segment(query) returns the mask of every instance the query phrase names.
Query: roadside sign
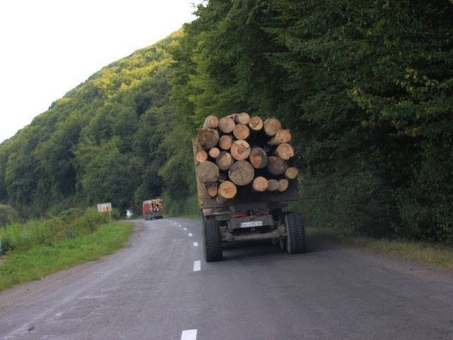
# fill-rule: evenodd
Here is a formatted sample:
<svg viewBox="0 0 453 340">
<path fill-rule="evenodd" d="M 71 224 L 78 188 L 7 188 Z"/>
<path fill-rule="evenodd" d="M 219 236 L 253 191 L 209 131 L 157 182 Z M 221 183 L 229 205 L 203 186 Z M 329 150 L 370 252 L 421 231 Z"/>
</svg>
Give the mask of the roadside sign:
<svg viewBox="0 0 453 340">
<path fill-rule="evenodd" d="M 109 215 L 109 219 L 111 219 L 111 212 L 112 208 L 111 203 L 99 203 L 101 204 L 97 204 L 98 213 L 99 212 L 107 212 Z"/>
</svg>

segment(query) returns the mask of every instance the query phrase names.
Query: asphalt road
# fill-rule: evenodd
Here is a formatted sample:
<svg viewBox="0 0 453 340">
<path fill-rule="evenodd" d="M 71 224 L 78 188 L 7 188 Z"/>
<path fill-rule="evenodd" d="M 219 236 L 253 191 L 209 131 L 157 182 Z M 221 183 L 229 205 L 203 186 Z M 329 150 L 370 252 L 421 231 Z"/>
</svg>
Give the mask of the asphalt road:
<svg viewBox="0 0 453 340">
<path fill-rule="evenodd" d="M 66 339 L 70 340 L 97 339 L 217 340 L 346 339 L 391 339 L 430 340 L 453 339 L 453 275 L 431 270 L 406 262 L 394 260 L 358 249 L 346 249 L 308 238 L 308 253 L 298 255 L 288 255 L 269 243 L 259 243 L 233 247 L 224 251 L 225 261 L 207 264 L 202 257 L 200 221 L 174 218 L 153 221 L 136 221 L 137 229 L 128 246 L 112 255 L 0 293 L 0 339 Z"/>
</svg>

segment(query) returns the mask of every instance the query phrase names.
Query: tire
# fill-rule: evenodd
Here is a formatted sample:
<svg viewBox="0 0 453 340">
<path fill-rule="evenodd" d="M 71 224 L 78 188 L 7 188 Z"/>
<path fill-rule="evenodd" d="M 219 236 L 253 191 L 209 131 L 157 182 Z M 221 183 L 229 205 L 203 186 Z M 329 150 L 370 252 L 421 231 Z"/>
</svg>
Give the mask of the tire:
<svg viewBox="0 0 453 340">
<path fill-rule="evenodd" d="M 204 255 L 206 262 L 213 262 L 222 260 L 223 256 L 221 238 L 219 224 L 216 220 L 212 219 L 208 219 L 203 221 L 203 237 L 204 251 Z"/>
<path fill-rule="evenodd" d="M 290 213 L 285 213 L 284 219 L 287 232 L 286 249 L 289 254 L 305 253 L 306 249 L 305 242 L 305 231 L 303 223 L 302 216 L 298 213 L 288 212 Z"/>
</svg>

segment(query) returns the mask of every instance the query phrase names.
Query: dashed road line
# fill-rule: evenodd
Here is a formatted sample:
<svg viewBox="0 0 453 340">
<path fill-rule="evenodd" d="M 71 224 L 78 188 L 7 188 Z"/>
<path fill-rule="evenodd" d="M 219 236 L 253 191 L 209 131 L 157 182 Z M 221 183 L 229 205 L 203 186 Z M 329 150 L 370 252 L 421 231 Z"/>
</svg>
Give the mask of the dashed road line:
<svg viewBox="0 0 453 340">
<path fill-rule="evenodd" d="M 193 242 L 193 246 L 196 247 L 198 247 L 199 246 L 198 242 Z"/>
<path fill-rule="evenodd" d="M 190 330 L 185 330 L 183 331 L 181 336 L 181 340 L 196 340 L 197 338 L 197 329 L 188 329 Z"/>
<path fill-rule="evenodd" d="M 191 233 L 189 233 L 188 236 L 191 237 L 194 235 Z"/>
<path fill-rule="evenodd" d="M 196 260 L 195 262 L 194 260 L 193 267 L 193 271 L 200 271 L 201 269 L 201 262 L 200 260 Z"/>
</svg>

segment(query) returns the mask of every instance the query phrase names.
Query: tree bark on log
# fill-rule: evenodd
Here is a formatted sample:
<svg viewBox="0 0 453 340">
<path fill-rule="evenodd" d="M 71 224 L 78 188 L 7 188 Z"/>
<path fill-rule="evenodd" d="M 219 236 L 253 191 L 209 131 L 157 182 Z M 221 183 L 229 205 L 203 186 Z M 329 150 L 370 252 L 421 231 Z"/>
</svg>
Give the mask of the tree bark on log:
<svg viewBox="0 0 453 340">
<path fill-rule="evenodd" d="M 247 139 L 250 135 L 250 130 L 248 126 L 244 124 L 240 123 L 239 123 L 237 124 L 236 124 L 233 130 L 233 134 L 236 139 L 240 139 L 243 140 Z"/>
<path fill-rule="evenodd" d="M 235 184 L 233 182 L 229 181 L 223 181 L 220 185 L 218 191 L 218 196 L 219 196 L 224 199 L 228 200 L 233 198 L 236 196 L 237 192 L 237 188 Z"/>
<path fill-rule="evenodd" d="M 229 152 L 225 151 L 221 151 L 219 155 L 216 159 L 216 163 L 220 170 L 221 170 L 225 171 L 230 169 L 234 162 L 234 160 Z"/>
<path fill-rule="evenodd" d="M 228 134 L 232 132 L 235 126 L 235 122 L 234 121 L 230 116 L 226 116 L 219 119 L 219 123 L 218 128 L 219 130 L 226 134 Z"/>
<path fill-rule="evenodd" d="M 239 186 L 243 186 L 248 184 L 252 182 L 254 178 L 254 169 L 252 165 L 248 162 L 243 160 L 239 160 L 234 163 L 231 167 L 228 173 L 229 179 L 235 184 Z"/>
<path fill-rule="evenodd" d="M 252 148 L 250 154 L 249 159 L 250 157 L 250 162 L 255 169 L 262 169 L 266 167 L 268 161 L 268 157 L 266 153 L 263 148 L 257 146 Z"/>
<path fill-rule="evenodd" d="M 211 115 L 207 116 L 204 122 L 203 127 L 208 128 L 214 129 L 218 127 L 219 121 L 218 117 L 214 115 Z"/>
<path fill-rule="evenodd" d="M 292 146 L 288 143 L 283 143 L 279 145 L 276 147 L 274 154 L 284 160 L 288 160 L 294 156 L 294 150 Z"/>
<path fill-rule="evenodd" d="M 268 159 L 267 170 L 273 175 L 280 175 L 284 174 L 287 168 L 287 164 L 284 160 L 279 157 L 275 156 L 269 156 Z"/>
<path fill-rule="evenodd" d="M 273 146 L 278 145 L 282 143 L 288 143 L 291 141 L 292 137 L 292 136 L 289 130 L 287 129 L 281 129 L 276 132 L 276 133 L 268 142 L 269 145 Z"/>
<path fill-rule="evenodd" d="M 250 154 L 251 150 L 250 146 L 248 142 L 244 140 L 237 140 L 232 143 L 231 149 L 230 147 L 230 152 L 232 156 L 235 160 L 244 160 L 248 158 Z"/>
<path fill-rule="evenodd" d="M 264 125 L 263 128 L 266 134 L 267 135 L 271 137 L 275 135 L 279 129 L 280 130 L 282 127 L 281 123 L 278 119 L 274 118 L 269 118 L 264 121 Z"/>
<path fill-rule="evenodd" d="M 268 188 L 268 180 L 262 176 L 258 176 L 253 179 L 252 186 L 253 190 L 260 192 L 266 191 Z"/>
<path fill-rule="evenodd" d="M 263 123 L 264 125 L 262 118 L 258 116 L 253 116 L 255 117 L 251 117 L 250 120 L 248 124 L 249 128 L 254 131 L 259 131 L 263 129 Z"/>
<path fill-rule="evenodd" d="M 197 177 L 201 182 L 206 183 L 210 183 L 215 182 L 218 180 L 219 176 L 219 167 L 215 164 L 209 160 L 196 164 L 196 173 Z"/>
<path fill-rule="evenodd" d="M 233 142 L 233 138 L 231 135 L 225 134 L 227 135 L 222 135 L 219 140 L 218 145 L 220 149 L 228 151 L 230 149 Z"/>
<path fill-rule="evenodd" d="M 209 149 L 217 145 L 219 140 L 219 134 L 217 130 L 215 129 L 205 128 L 201 128 L 203 129 L 200 129 L 197 136 L 199 145 L 205 149 Z"/>
<path fill-rule="evenodd" d="M 290 180 L 296 179 L 298 175 L 299 171 L 296 167 L 288 167 L 286 171 L 285 172 L 285 177 Z"/>
</svg>

